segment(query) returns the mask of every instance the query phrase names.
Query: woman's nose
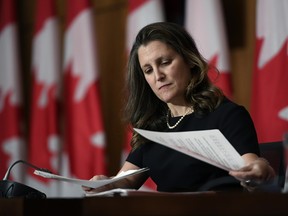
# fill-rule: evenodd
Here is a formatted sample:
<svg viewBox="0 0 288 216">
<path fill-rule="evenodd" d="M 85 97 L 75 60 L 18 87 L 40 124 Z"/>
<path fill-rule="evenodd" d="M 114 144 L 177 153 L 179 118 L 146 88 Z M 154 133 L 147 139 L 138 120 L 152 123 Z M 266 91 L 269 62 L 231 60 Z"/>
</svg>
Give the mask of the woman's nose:
<svg viewBox="0 0 288 216">
<path fill-rule="evenodd" d="M 158 69 L 156 70 L 155 71 L 155 77 L 156 81 L 160 81 L 164 79 L 165 78 L 165 74 L 160 70 Z"/>
</svg>

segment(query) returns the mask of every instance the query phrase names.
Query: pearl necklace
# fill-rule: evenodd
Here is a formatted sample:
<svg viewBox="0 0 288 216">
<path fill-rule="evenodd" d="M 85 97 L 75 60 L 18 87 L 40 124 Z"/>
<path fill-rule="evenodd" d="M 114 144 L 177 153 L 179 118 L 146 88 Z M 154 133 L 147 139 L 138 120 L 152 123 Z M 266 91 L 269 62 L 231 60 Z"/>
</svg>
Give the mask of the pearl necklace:
<svg viewBox="0 0 288 216">
<path fill-rule="evenodd" d="M 169 129 L 173 129 L 178 126 L 178 125 L 183 119 L 190 111 L 193 112 L 193 109 L 188 109 L 184 115 L 182 115 L 182 116 L 175 124 L 171 126 L 169 123 L 169 116 L 170 110 L 168 110 L 167 114 L 166 123 Z"/>
</svg>

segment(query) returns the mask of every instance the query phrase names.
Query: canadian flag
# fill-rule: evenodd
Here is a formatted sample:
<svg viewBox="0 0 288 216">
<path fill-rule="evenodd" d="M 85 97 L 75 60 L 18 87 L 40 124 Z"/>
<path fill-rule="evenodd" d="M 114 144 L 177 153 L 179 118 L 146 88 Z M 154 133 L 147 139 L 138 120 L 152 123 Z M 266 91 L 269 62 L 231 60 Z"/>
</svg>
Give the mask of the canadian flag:
<svg viewBox="0 0 288 216">
<path fill-rule="evenodd" d="M 212 69 L 209 72 L 209 76 L 214 83 L 223 90 L 224 94 L 229 98 L 232 98 L 232 89 L 229 57 L 228 48 L 228 43 L 226 35 L 226 28 L 225 28 L 221 2 L 218 0 L 195 0 L 191 1 L 186 1 L 185 14 L 185 27 L 191 34 L 194 39 L 199 50 L 202 55 L 209 61 L 210 65 L 215 66 L 219 70 L 219 74 L 215 73 L 216 71 Z"/>
<path fill-rule="evenodd" d="M 59 173 L 59 156 L 60 149 L 59 126 L 59 84 L 61 72 L 60 57 L 59 35 L 55 11 L 55 0 L 38 0 L 36 3 L 36 10 L 33 43 L 32 41 L 32 62 L 31 66 L 32 70 L 31 95 L 30 128 L 29 138 L 28 157 L 30 163 L 42 168 L 46 168 L 55 173 Z M 59 189 L 56 181 L 46 179 L 35 175 L 31 172 L 27 179 L 27 183 L 32 185 L 45 193 L 48 197 L 59 196 Z"/>
<path fill-rule="evenodd" d="M 285 132 L 288 133 L 288 98 L 287 94 L 288 90 L 288 12 L 288 1 L 284 0 L 272 1 L 266 0 L 257 1 L 256 22 L 256 38 L 255 59 L 251 107 L 251 114 L 254 121 L 258 136 L 259 142 L 281 141 Z"/>
<path fill-rule="evenodd" d="M 136 36 L 140 29 L 147 25 L 151 23 L 163 21 L 165 20 L 164 13 L 163 4 L 161 0 L 129 0 L 128 3 L 129 3 L 128 8 L 128 14 L 126 28 L 126 44 L 127 52 L 129 53 L 131 49 Z"/>
<path fill-rule="evenodd" d="M 25 159 L 25 148 L 22 135 L 21 126 L 22 122 L 21 117 L 21 97 L 20 92 L 21 86 L 19 81 L 20 75 L 19 64 L 17 31 L 15 17 L 15 4 L 13 0 L 2 0 L 0 3 L 0 123 L 0 176 L 4 177 L 7 170 L 10 165 L 17 160 L 21 159 Z M 21 173 L 21 166 L 16 166 L 10 174 L 9 178 L 21 182 L 23 179 L 23 169 Z"/>
<path fill-rule="evenodd" d="M 106 174 L 106 161 L 105 152 L 106 146 L 104 128 L 102 117 L 99 81 L 98 57 L 96 52 L 96 48 L 92 9 L 88 0 L 70 0 L 65 2 L 67 3 L 67 18 L 64 42 L 64 92 L 65 110 L 64 114 L 65 142 L 65 149 L 68 155 L 66 167 L 69 168 L 70 176 L 85 179 L 89 179 L 97 174 Z"/>
<path fill-rule="evenodd" d="M 163 5 L 161 0 L 129 0 L 128 10 L 128 14 L 126 28 L 126 48 L 127 54 L 129 54 L 136 36 L 140 29 L 147 25 L 151 23 L 163 21 L 165 20 L 164 13 Z M 130 141 L 132 137 L 132 129 L 128 127 L 125 131 L 126 135 L 125 134 L 124 147 L 122 154 L 122 162 L 123 164 L 128 155 L 131 149 L 130 145 Z M 144 190 L 155 190 L 156 186 L 154 182 L 149 178 L 141 189 Z"/>
</svg>

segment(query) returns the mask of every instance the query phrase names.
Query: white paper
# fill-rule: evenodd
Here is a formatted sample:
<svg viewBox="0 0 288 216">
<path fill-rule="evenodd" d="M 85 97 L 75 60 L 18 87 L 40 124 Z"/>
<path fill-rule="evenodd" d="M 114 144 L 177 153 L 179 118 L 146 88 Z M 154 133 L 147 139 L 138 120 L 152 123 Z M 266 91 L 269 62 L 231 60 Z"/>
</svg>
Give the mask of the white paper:
<svg viewBox="0 0 288 216">
<path fill-rule="evenodd" d="M 68 182 L 81 185 L 82 186 L 84 186 L 92 188 L 97 188 L 125 178 L 129 176 L 137 174 L 149 170 L 148 168 L 144 168 L 140 169 L 134 170 L 129 170 L 125 172 L 122 172 L 115 176 L 115 177 L 102 180 L 98 180 L 94 181 L 86 180 L 71 178 L 66 177 L 38 170 L 36 170 L 35 169 L 34 174 L 41 176 L 45 178 L 49 178 L 62 181 Z"/>
<path fill-rule="evenodd" d="M 244 166 L 244 161 L 243 159 L 230 143 L 218 129 L 196 131 L 178 132 L 158 132 L 139 129 L 134 128 L 135 131 L 144 137 L 152 141 L 173 149 L 205 162 L 213 165 L 228 171 L 233 170 L 238 170 Z"/>
<path fill-rule="evenodd" d="M 117 189 L 113 189 L 101 192 L 96 193 L 94 192 L 86 192 L 85 195 L 86 197 L 103 196 L 113 197 L 116 196 L 128 196 L 128 192 L 132 191 L 136 191 L 136 189 L 129 189 L 115 188 Z"/>
</svg>

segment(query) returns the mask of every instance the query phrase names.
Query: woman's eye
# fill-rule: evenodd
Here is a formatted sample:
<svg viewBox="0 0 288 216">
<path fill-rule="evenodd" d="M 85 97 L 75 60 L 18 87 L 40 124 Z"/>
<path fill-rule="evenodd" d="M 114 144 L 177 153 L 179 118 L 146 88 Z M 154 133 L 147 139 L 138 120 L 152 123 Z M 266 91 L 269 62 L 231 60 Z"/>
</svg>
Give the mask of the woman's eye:
<svg viewBox="0 0 288 216">
<path fill-rule="evenodd" d="M 152 69 L 150 68 L 146 68 L 144 71 L 145 74 L 148 74 L 152 72 Z"/>
<path fill-rule="evenodd" d="M 163 65 L 166 65 L 170 64 L 171 61 L 167 60 L 164 61 L 163 60 L 161 64 Z"/>
</svg>

